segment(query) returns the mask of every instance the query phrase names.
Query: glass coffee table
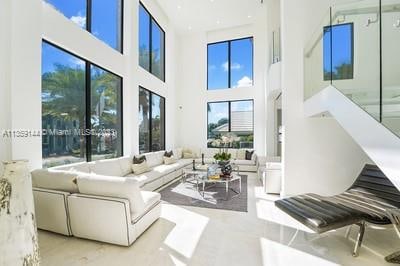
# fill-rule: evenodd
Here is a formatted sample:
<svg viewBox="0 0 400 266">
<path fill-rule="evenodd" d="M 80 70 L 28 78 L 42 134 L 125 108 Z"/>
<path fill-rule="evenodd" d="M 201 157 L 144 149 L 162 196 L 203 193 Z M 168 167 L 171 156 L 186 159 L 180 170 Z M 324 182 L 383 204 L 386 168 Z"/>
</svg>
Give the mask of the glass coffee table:
<svg viewBox="0 0 400 266">
<path fill-rule="evenodd" d="M 216 176 L 220 176 L 221 172 L 220 170 L 220 166 L 216 164 L 212 164 L 210 165 L 198 165 L 194 171 L 192 168 L 188 169 L 184 169 L 184 173 L 182 177 L 182 182 L 190 183 L 196 185 L 197 189 L 204 199 L 206 190 L 219 184 L 223 184 L 225 188 L 225 200 L 229 200 L 229 190 L 236 194 L 230 198 L 240 196 L 242 187 L 241 177 L 238 171 L 238 168 L 233 165 L 232 167 L 233 169 L 232 173 L 228 176 L 224 177 L 215 178 Z M 234 189 L 233 184 L 238 182 L 238 189 Z"/>
</svg>

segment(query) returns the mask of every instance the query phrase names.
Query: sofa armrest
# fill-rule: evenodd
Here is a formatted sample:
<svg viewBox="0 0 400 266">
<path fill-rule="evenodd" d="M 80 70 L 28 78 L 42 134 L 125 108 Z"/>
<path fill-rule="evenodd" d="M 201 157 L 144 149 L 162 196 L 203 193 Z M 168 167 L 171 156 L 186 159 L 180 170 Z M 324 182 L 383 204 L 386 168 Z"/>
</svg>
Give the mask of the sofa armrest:
<svg viewBox="0 0 400 266">
<path fill-rule="evenodd" d="M 265 165 L 267 161 L 267 157 L 265 156 L 258 156 L 257 158 L 258 166 Z"/>
<path fill-rule="evenodd" d="M 35 209 L 35 213 L 37 225 L 39 229 L 45 230 L 65 235 L 70 236 L 71 234 L 68 211 L 67 198 L 70 194 L 69 192 L 47 189 L 33 187 L 33 193 Z"/>
<path fill-rule="evenodd" d="M 70 217 L 71 228 L 73 235 L 78 237 L 100 241 L 119 245 L 128 246 L 135 240 L 134 231 L 132 225 L 129 203 L 128 199 L 112 197 L 108 197 L 82 194 L 73 194 L 68 197 L 68 205 Z"/>
</svg>

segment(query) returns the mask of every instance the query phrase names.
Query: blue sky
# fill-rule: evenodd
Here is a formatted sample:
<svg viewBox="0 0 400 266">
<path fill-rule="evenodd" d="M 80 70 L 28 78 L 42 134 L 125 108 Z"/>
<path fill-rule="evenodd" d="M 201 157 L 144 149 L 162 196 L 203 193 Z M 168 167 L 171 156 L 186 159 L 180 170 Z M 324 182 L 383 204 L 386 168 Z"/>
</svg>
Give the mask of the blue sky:
<svg viewBox="0 0 400 266">
<path fill-rule="evenodd" d="M 345 63 L 350 65 L 352 62 L 352 24 L 344 24 L 340 25 L 336 25 L 332 26 L 332 71 L 335 72 L 337 67 Z M 324 72 L 330 72 L 331 56 L 330 58 L 331 40 L 331 35 L 327 27 L 324 31 L 323 46 L 323 53 L 324 63 L 323 61 Z"/>
<path fill-rule="evenodd" d="M 119 25 L 120 21 L 119 14 L 120 1 L 92 0 L 92 34 L 115 49 L 119 50 L 120 43 L 120 39 Z M 60 0 L 45 0 L 63 14 L 66 17 L 76 23 L 80 27 L 85 29 L 87 24 L 86 21 L 86 0 L 76 0 L 72 1 Z"/>
<path fill-rule="evenodd" d="M 84 61 L 55 47 L 51 45 L 44 42 L 42 44 L 42 74 L 54 71 L 55 67 L 55 64 L 59 64 L 69 66 L 73 68 L 78 68 L 83 69 L 85 65 Z"/>
<path fill-rule="evenodd" d="M 210 103 L 210 110 L 212 112 L 208 112 L 208 123 L 216 123 L 222 118 L 227 118 L 229 117 L 228 110 L 228 102 L 220 102 L 216 103 Z M 251 101 L 232 101 L 231 104 L 231 110 L 232 112 L 239 111 L 253 111 L 253 102 Z"/>
<path fill-rule="evenodd" d="M 253 48 L 252 39 L 245 39 L 241 40 L 236 40 L 231 42 L 231 88 L 240 87 L 251 86 L 253 79 Z M 228 42 L 219 43 L 208 45 L 208 90 L 221 89 L 229 88 L 228 74 L 228 52 L 229 46 Z"/>
</svg>

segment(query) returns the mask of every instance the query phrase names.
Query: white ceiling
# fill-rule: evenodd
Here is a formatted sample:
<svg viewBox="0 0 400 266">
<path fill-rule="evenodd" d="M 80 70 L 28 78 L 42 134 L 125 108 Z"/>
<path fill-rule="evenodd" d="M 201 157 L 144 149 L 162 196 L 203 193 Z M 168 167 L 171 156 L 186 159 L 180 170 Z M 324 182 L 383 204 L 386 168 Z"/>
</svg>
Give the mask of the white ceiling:
<svg viewBox="0 0 400 266">
<path fill-rule="evenodd" d="M 255 23 L 259 18 L 266 15 L 264 6 L 267 3 L 262 4 L 260 0 L 156 0 L 172 23 L 180 33 L 188 33 L 191 31 L 209 31 Z"/>
</svg>

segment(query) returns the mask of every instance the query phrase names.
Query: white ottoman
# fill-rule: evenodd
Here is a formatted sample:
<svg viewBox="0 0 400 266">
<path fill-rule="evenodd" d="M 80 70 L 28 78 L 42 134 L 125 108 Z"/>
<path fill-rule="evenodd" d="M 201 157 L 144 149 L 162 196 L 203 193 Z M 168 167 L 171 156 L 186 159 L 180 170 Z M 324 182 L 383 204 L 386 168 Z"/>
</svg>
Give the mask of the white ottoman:
<svg viewBox="0 0 400 266">
<path fill-rule="evenodd" d="M 262 177 L 264 189 L 265 193 L 274 194 L 280 194 L 281 190 L 281 178 L 282 180 L 281 163 L 279 162 L 267 162 L 262 174 Z"/>
</svg>

